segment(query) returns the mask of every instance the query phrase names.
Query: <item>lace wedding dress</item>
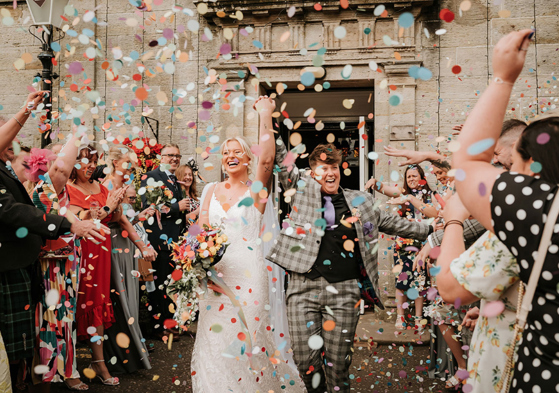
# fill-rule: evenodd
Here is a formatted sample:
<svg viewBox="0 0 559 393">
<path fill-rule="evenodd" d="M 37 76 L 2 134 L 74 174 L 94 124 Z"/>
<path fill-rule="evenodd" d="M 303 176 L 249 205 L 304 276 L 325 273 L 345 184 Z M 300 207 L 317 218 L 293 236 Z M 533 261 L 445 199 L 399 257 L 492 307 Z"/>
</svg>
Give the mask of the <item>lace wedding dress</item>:
<svg viewBox="0 0 559 393">
<path fill-rule="evenodd" d="M 294 368 L 286 363 L 281 354 L 282 348 L 276 348 L 273 329 L 269 319 L 268 273 L 262 252 L 260 234 L 262 223 L 262 214 L 252 205 L 248 207 L 236 204 L 226 212 L 212 192 L 209 208 L 209 222 L 213 225 L 224 223 L 224 231 L 228 238 L 229 245 L 222 260 L 214 267 L 228 286 L 235 294 L 241 305 L 247 322 L 248 332 L 243 328 L 238 312 L 227 296 L 215 292 L 209 289 L 200 300 L 197 333 L 192 358 L 192 388 L 194 393 L 233 392 L 247 393 L 262 392 L 305 392 L 304 386 Z M 242 340 L 243 334 L 250 335 L 252 348 L 249 347 L 249 340 Z M 248 191 L 240 200 L 250 195 Z"/>
</svg>

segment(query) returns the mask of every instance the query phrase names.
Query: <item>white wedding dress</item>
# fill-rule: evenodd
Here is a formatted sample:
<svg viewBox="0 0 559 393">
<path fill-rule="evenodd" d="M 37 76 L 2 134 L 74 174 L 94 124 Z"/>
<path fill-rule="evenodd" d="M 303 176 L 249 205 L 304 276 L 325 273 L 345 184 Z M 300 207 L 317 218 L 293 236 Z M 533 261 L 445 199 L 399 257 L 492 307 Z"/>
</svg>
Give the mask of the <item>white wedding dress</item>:
<svg viewBox="0 0 559 393">
<path fill-rule="evenodd" d="M 274 341 L 274 332 L 270 322 L 269 313 L 270 307 L 269 303 L 268 270 L 262 252 L 260 235 L 262 224 L 262 215 L 254 205 L 244 206 L 234 205 L 226 213 L 212 192 L 209 208 L 209 222 L 213 225 L 223 223 L 224 231 L 228 238 L 229 245 L 222 260 L 214 267 L 230 289 L 234 292 L 242 307 L 247 322 L 248 332 L 244 329 L 239 317 L 238 310 L 225 295 L 217 293 L 209 289 L 200 300 L 198 325 L 191 366 L 192 374 L 192 388 L 194 393 L 233 392 L 245 393 L 264 392 L 305 392 L 304 386 L 293 364 L 287 364 L 282 355 L 283 346 L 277 347 Z M 250 334 L 253 348 L 249 348 L 249 340 L 239 340 L 239 333 Z M 248 191 L 240 200 L 250 195 Z"/>
</svg>

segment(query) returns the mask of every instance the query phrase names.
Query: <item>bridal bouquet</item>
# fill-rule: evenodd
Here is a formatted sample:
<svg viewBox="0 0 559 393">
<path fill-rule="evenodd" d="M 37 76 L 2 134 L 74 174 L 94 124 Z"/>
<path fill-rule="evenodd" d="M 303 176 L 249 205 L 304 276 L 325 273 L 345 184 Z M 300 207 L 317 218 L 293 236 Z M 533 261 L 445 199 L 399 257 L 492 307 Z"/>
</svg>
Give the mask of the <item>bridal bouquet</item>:
<svg viewBox="0 0 559 393">
<path fill-rule="evenodd" d="M 222 288 L 221 282 L 212 266 L 220 261 L 228 247 L 227 238 L 221 227 L 204 225 L 200 233 L 194 234 L 194 228 L 177 242 L 173 242 L 171 246 L 172 250 L 171 257 L 177 264 L 177 269 L 173 272 L 171 282 L 166 289 L 169 296 L 177 295 L 177 307 L 173 318 L 180 324 L 190 324 L 194 319 L 194 315 L 198 308 L 198 299 L 197 294 L 205 293 L 205 288 L 209 287 L 222 293 L 228 292 Z M 212 284 L 208 285 L 208 280 L 211 280 Z"/>
</svg>

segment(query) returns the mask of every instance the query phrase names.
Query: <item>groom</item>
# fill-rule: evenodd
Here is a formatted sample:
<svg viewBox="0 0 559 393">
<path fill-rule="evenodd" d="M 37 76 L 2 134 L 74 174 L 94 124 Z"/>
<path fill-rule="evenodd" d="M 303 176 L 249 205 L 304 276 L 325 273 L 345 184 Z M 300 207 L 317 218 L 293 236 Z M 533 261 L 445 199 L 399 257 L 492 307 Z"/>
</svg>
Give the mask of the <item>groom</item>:
<svg viewBox="0 0 559 393">
<path fill-rule="evenodd" d="M 294 164 L 296 156 L 288 152 L 281 138 L 276 139 L 276 163 L 279 167 L 279 178 L 285 193 L 296 187 L 296 192 L 290 192 L 292 210 L 289 218 L 284 221 L 281 232 L 267 258 L 290 272 L 286 299 L 289 328 L 295 361 L 309 393 L 350 392 L 349 373 L 355 332 L 359 317 L 360 283 L 360 263 L 364 264 L 376 294 L 380 293 L 378 286 L 378 267 L 376 247 L 379 231 L 408 238 L 425 240 L 432 231 L 432 227 L 423 223 L 412 222 L 375 208 L 372 194 L 339 188 L 341 155 L 333 144 L 317 146 L 309 156 L 310 176 L 301 172 Z"/>
</svg>

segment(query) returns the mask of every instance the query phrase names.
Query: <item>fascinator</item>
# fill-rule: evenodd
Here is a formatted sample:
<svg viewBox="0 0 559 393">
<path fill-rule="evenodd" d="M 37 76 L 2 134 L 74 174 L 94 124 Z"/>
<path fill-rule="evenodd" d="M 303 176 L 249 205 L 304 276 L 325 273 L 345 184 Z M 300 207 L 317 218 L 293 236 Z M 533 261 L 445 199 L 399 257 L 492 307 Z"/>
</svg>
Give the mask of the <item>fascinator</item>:
<svg viewBox="0 0 559 393">
<path fill-rule="evenodd" d="M 30 155 L 27 159 L 26 176 L 27 174 L 28 179 L 34 182 L 39 182 L 39 176 L 44 175 L 48 170 L 49 163 L 56 159 L 57 155 L 48 149 L 44 149 L 32 148 L 30 154 Z"/>
</svg>

